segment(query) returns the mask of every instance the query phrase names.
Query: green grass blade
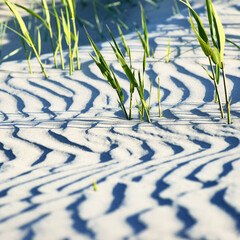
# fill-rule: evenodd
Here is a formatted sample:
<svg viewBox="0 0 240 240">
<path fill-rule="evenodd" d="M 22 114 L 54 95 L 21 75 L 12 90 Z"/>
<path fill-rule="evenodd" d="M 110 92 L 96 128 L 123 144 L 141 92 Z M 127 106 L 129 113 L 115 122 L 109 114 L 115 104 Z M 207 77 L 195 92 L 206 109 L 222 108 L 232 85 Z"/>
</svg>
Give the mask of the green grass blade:
<svg viewBox="0 0 240 240">
<path fill-rule="evenodd" d="M 20 47 L 16 49 L 5 56 L 1 59 L 0 58 L 0 62 L 2 62 L 6 60 L 10 57 L 14 56 L 15 55 L 21 50 L 22 50 L 22 47 Z"/>
<path fill-rule="evenodd" d="M 208 19 L 210 31 L 211 36 L 212 40 L 214 46 L 217 47 L 217 44 L 215 39 L 214 30 L 213 20 L 212 11 L 211 1 L 210 0 L 206 0 L 206 4 L 207 10 Z"/>
<path fill-rule="evenodd" d="M 78 46 L 79 32 L 78 31 L 76 38 L 76 40 L 74 46 L 72 59 L 73 58 L 75 57 L 76 54 L 77 56 Z"/>
<path fill-rule="evenodd" d="M 178 0 L 183 3 L 187 6 L 188 6 L 190 12 L 193 16 L 197 24 L 198 28 L 198 34 L 206 44 L 209 44 L 209 42 L 207 34 L 205 29 L 199 17 L 195 11 L 193 9 L 190 4 L 188 0 L 186 0 L 186 2 L 182 1 L 184 0 Z M 192 23 L 191 22 L 192 29 L 194 25 L 192 19 L 190 19 Z M 196 30 L 194 26 L 194 29 L 193 29 L 196 34 Z"/>
<path fill-rule="evenodd" d="M 37 26 L 38 41 L 38 54 L 41 55 L 41 35 L 40 30 Z"/>
<path fill-rule="evenodd" d="M 220 66 L 218 65 L 216 65 L 216 78 L 217 84 L 219 84 L 220 78 Z"/>
<path fill-rule="evenodd" d="M 120 24 L 127 30 L 129 29 L 127 25 L 120 19 L 115 15 L 117 14 L 115 14 L 107 7 L 99 1 L 97 0 L 95 0 L 97 4 L 101 7 L 111 16 Z"/>
<path fill-rule="evenodd" d="M 167 50 L 167 57 L 166 61 L 168 64 L 169 60 L 170 48 L 170 36 L 169 36 Z"/>
<path fill-rule="evenodd" d="M 50 27 L 50 14 L 46 0 L 42 0 L 44 12 L 45 12 L 46 20 L 46 21 Z"/>
<path fill-rule="evenodd" d="M 109 73 L 110 71 L 110 70 L 107 64 L 99 50 L 94 42 L 87 31 L 85 27 L 84 26 L 85 31 L 90 42 L 97 57 L 101 64 L 104 65 L 105 68 L 108 69 Z"/>
<path fill-rule="evenodd" d="M 38 19 L 44 24 L 47 29 L 49 28 L 49 27 L 46 21 L 39 15 L 32 10 L 25 7 L 19 4 L 14 4 L 18 7 L 21 8 L 30 14 Z"/>
<path fill-rule="evenodd" d="M 75 4 L 74 0 L 67 0 L 68 8 L 69 6 L 71 18 L 75 19 Z"/>
<path fill-rule="evenodd" d="M 112 88 L 117 89 L 117 86 L 114 80 L 111 75 L 109 68 L 109 67 L 107 68 L 93 56 L 90 53 L 90 55 L 100 70 L 105 79 L 107 80 L 112 87 Z"/>
<path fill-rule="evenodd" d="M 216 36 L 218 43 L 218 48 L 220 53 L 221 61 L 222 63 L 223 61 L 224 52 L 225 42 L 225 35 L 223 27 L 219 17 L 212 3 L 211 3 L 213 18 L 214 25 L 216 34 Z M 223 67 L 222 65 L 221 68 Z"/>
<path fill-rule="evenodd" d="M 210 45 L 208 39 L 207 42 L 202 38 L 200 34 L 196 29 L 196 26 L 195 28 L 191 15 L 189 10 L 189 14 L 190 22 L 191 26 L 197 37 L 200 45 L 202 49 L 202 50 L 206 56 L 212 56 L 213 52 Z M 200 22 L 200 19 L 199 20 Z"/>
<path fill-rule="evenodd" d="M 139 3 L 141 11 L 141 18 L 143 31 L 144 35 L 144 39 L 145 45 L 144 50 L 145 50 L 148 57 L 150 57 L 149 44 L 148 36 L 148 32 L 146 23 L 145 16 L 142 4 L 140 3 Z"/>
<path fill-rule="evenodd" d="M 198 63 L 203 69 L 212 80 L 214 80 L 214 78 L 208 71 L 201 63 L 197 61 Z"/>
<path fill-rule="evenodd" d="M 69 25 L 67 23 L 66 19 L 65 19 L 63 11 L 61 9 L 62 23 L 63 29 L 65 34 L 65 38 L 68 45 L 71 45 L 71 37 Z"/>
<path fill-rule="evenodd" d="M 240 45 L 238 45 L 234 42 L 229 39 L 226 39 L 226 41 L 230 43 L 236 47 L 240 50 Z"/>
<path fill-rule="evenodd" d="M 115 40 L 115 39 L 112 34 L 108 26 L 107 27 L 107 28 L 112 39 L 115 47 L 118 52 L 121 56 L 123 59 L 124 57 L 116 41 Z"/>
<path fill-rule="evenodd" d="M 117 24 L 118 29 L 122 42 L 126 52 L 129 58 L 131 58 L 130 48 L 128 47 L 125 39 L 120 26 Z"/>
<path fill-rule="evenodd" d="M 141 37 L 141 33 L 137 30 L 136 31 L 137 33 L 142 45 L 142 46 L 145 51 L 146 45 L 145 47 L 145 42 L 142 36 Z"/>
<path fill-rule="evenodd" d="M 93 4 L 94 15 L 96 24 L 97 24 L 97 28 L 100 35 L 102 36 L 102 27 L 99 19 L 97 10 L 96 5 L 96 4 L 95 0 L 93 0 L 92 4 Z"/>
<path fill-rule="evenodd" d="M 149 123 L 151 122 L 148 110 L 148 107 L 144 98 L 144 97 L 139 89 L 140 88 L 137 88 L 139 96 L 140 96 L 140 99 L 143 107 L 146 113 L 146 116 Z"/>
<path fill-rule="evenodd" d="M 128 66 L 125 60 L 119 52 L 114 48 L 112 44 L 111 43 L 112 48 L 114 51 L 117 58 L 125 73 L 130 81 L 134 86 L 135 87 L 139 86 L 138 85 L 133 73 L 132 72 L 130 68 Z"/>
<path fill-rule="evenodd" d="M 44 74 L 46 78 L 48 78 L 47 74 L 43 65 L 41 61 L 37 51 L 34 43 L 31 38 L 26 26 L 22 18 L 16 8 L 14 4 L 10 3 L 8 0 L 4 0 L 5 3 L 13 13 L 17 20 L 19 24 L 21 30 L 24 36 L 27 43 L 32 49 L 34 52 L 39 63 Z"/>
</svg>

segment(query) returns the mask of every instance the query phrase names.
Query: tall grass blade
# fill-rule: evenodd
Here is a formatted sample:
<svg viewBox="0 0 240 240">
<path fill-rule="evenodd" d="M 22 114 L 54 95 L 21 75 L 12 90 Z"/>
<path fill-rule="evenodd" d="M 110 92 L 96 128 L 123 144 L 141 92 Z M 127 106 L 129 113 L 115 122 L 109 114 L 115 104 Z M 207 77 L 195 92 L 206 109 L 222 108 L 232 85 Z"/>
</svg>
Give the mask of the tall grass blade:
<svg viewBox="0 0 240 240">
<path fill-rule="evenodd" d="M 97 28 L 100 35 L 103 36 L 102 33 L 102 27 L 99 19 L 97 10 L 96 5 L 96 4 L 95 0 L 93 0 L 92 4 L 93 4 L 94 15 L 96 24 L 97 24 Z"/>
<path fill-rule="evenodd" d="M 132 67 L 131 52 L 129 47 L 127 45 L 125 38 L 123 34 L 120 26 L 118 25 L 117 24 L 118 29 L 121 39 L 122 42 L 126 52 L 129 58 L 130 64 L 130 68 L 132 68 Z"/>
<path fill-rule="evenodd" d="M 169 60 L 170 48 L 170 35 L 168 39 L 167 52 L 167 57 L 166 61 L 168 64 Z"/>
<path fill-rule="evenodd" d="M 52 5 L 54 13 L 55 22 L 57 31 L 57 47 L 55 53 L 55 58 L 59 50 L 60 54 L 61 64 L 62 69 L 64 69 L 65 68 L 64 63 L 63 53 L 62 48 L 62 39 L 61 26 L 60 21 L 56 8 L 55 4 L 55 0 L 52 0 Z"/>
<path fill-rule="evenodd" d="M 218 43 L 218 47 L 220 55 L 220 61 L 223 62 L 224 53 L 225 41 L 225 35 L 224 30 L 222 24 L 214 7 L 212 3 L 211 5 L 212 5 L 213 16 L 213 20 L 215 28 L 216 36 Z M 220 66 L 221 68 L 223 67 L 221 66 Z"/>
<path fill-rule="evenodd" d="M 143 7 L 141 3 L 139 3 L 141 11 L 141 17 L 142 25 L 144 36 L 144 40 L 145 44 L 144 49 L 146 51 L 147 57 L 150 57 L 149 45 L 148 32 L 146 23 L 144 11 Z"/>
<path fill-rule="evenodd" d="M 106 62 L 103 57 L 96 45 L 90 36 L 85 27 L 84 26 L 85 31 L 90 42 L 97 57 L 100 63 L 110 72 L 110 70 L 107 63 Z"/>
<path fill-rule="evenodd" d="M 66 8 L 66 18 L 68 19 L 65 19 L 63 11 L 61 9 L 62 23 L 66 42 L 69 48 L 69 74 L 72 75 L 73 69 L 72 53 L 71 44 L 71 36 L 70 23 L 69 18 L 68 11 Z"/>
<path fill-rule="evenodd" d="M 38 53 L 40 57 L 41 54 L 41 35 L 39 27 L 37 27 L 37 31 L 38 41 Z"/>
<path fill-rule="evenodd" d="M 130 68 L 128 66 L 125 60 L 122 56 L 121 53 L 119 53 L 117 49 L 111 44 L 111 46 L 122 68 L 130 81 L 134 86 L 134 87 L 138 87 L 138 85 L 133 73 L 132 72 Z"/>
<path fill-rule="evenodd" d="M 76 20 L 76 8 L 75 1 L 73 0 L 67 0 L 68 5 L 70 10 L 71 20 L 72 20 L 73 32 L 74 36 L 73 39 L 75 43 L 78 47 L 78 41 L 79 37 L 77 36 L 76 23 L 75 18 Z M 80 70 L 80 64 L 78 48 L 77 48 L 76 52 L 77 64 L 77 69 Z"/>
<path fill-rule="evenodd" d="M 122 58 L 124 58 L 123 54 L 118 45 L 110 30 L 108 26 L 107 26 L 109 33 L 113 41 L 115 48 L 119 54 L 120 54 Z"/>
</svg>

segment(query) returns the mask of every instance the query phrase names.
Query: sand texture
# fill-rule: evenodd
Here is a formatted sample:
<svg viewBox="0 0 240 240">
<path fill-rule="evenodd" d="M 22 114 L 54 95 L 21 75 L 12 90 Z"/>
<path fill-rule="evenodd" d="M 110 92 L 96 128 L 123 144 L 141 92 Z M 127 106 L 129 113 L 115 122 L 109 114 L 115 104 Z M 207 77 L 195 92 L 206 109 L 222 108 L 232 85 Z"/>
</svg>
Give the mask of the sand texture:
<svg viewBox="0 0 240 240">
<path fill-rule="evenodd" d="M 121 239 L 138 240 L 173 240 L 177 239 L 210 240 L 240 240 L 240 67 L 240 51 L 227 41 L 225 52 L 225 63 L 229 95 L 232 99 L 231 104 L 232 124 L 228 126 L 226 118 L 221 120 L 218 105 L 214 101 L 214 85 L 197 61 L 208 67 L 208 62 L 195 40 L 189 45 L 184 44 L 196 38 L 190 27 L 187 9 L 181 5 L 181 15 L 172 16 L 172 12 L 165 13 L 164 6 L 171 8 L 174 2 L 166 0 L 160 3 L 160 9 L 147 10 L 150 46 L 155 52 L 155 58 L 148 58 L 146 70 L 146 96 L 149 95 L 150 78 L 153 80 L 151 107 L 151 124 L 146 121 L 140 122 L 134 96 L 133 120 L 127 121 L 118 106 L 116 93 L 104 79 L 88 53 L 93 51 L 90 44 L 79 46 L 81 69 L 70 76 L 68 70 L 55 69 L 51 52 L 42 56 L 42 61 L 46 62 L 47 80 L 43 75 L 36 59 L 31 60 L 34 73 L 30 75 L 26 59 L 20 59 L 2 62 L 0 66 L 0 239 L 11 240 L 25 239 L 48 240 L 78 239 L 115 240 Z M 227 38 L 240 44 L 240 0 L 214 2 L 224 27 Z M 123 87 L 127 108 L 129 104 L 129 84 L 108 42 L 104 40 L 97 45 L 109 64 L 111 63 Z M 135 30 L 124 36 L 131 49 L 134 69 L 142 69 L 143 50 Z M 204 6 L 205 1 L 192 1 L 193 5 L 207 25 L 207 18 Z M 161 82 L 161 96 L 162 118 L 158 118 L 157 89 L 158 74 Z M 169 63 L 159 59 L 165 56 L 169 37 L 171 37 L 171 54 Z M 224 103 L 222 80 L 219 89 Z M 64 57 L 68 59 L 68 52 L 64 51 Z M 97 185 L 97 192 L 93 187 L 94 181 Z M 120 38 L 117 39 L 121 47 Z"/>
</svg>

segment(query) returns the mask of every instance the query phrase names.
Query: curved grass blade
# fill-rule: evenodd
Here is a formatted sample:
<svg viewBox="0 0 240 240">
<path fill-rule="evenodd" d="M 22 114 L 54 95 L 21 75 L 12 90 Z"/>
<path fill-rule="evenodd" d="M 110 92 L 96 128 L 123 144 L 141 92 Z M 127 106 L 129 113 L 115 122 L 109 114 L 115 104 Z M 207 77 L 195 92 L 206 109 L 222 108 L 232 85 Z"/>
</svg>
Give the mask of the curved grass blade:
<svg viewBox="0 0 240 240">
<path fill-rule="evenodd" d="M 234 42 L 228 39 L 225 40 L 230 43 L 236 47 L 240 50 L 240 46 L 238 45 Z"/>
<path fill-rule="evenodd" d="M 141 17 L 142 25 L 144 36 L 144 40 L 145 44 L 143 45 L 145 45 L 144 50 L 146 51 L 147 57 L 150 57 L 149 45 L 148 32 L 146 23 L 144 11 L 143 7 L 141 3 L 139 3 L 141 11 Z"/>
<path fill-rule="evenodd" d="M 211 1 L 210 0 L 211 4 L 213 17 L 213 19 L 216 35 L 217 40 L 218 44 L 218 47 L 220 55 L 221 62 L 223 62 L 224 53 L 225 41 L 225 35 L 223 27 L 219 17 Z M 224 66 L 220 66 L 221 68 Z"/>
<path fill-rule="evenodd" d="M 132 73 L 131 69 L 128 66 L 125 60 L 119 52 L 115 49 L 111 43 L 110 43 L 112 47 L 113 51 L 114 51 L 117 58 L 125 73 L 130 81 L 134 86 L 134 87 L 138 87 L 138 85 L 133 73 Z"/>
<path fill-rule="evenodd" d="M 22 50 L 22 47 L 20 47 L 16 49 L 5 56 L 1 59 L 0 58 L 0 62 L 2 62 L 15 55 L 21 50 Z"/>
<path fill-rule="evenodd" d="M 93 4 L 94 15 L 96 24 L 97 24 L 97 28 L 100 35 L 103 36 L 102 33 L 102 28 L 98 15 L 97 11 L 96 4 L 95 0 L 93 0 L 92 4 Z"/>
<path fill-rule="evenodd" d="M 120 19 L 115 15 L 117 14 L 115 14 L 107 7 L 99 1 L 97 0 L 95 0 L 97 4 L 101 7 L 111 16 L 122 26 L 127 30 L 129 29 L 127 25 Z"/>
</svg>

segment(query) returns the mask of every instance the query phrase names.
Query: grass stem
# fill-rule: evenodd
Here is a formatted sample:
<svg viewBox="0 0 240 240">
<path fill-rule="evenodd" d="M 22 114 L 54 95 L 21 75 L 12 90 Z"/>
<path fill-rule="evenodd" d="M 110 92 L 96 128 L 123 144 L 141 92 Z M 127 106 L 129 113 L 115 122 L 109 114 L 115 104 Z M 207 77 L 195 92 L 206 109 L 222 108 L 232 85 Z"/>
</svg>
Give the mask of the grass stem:
<svg viewBox="0 0 240 240">
<path fill-rule="evenodd" d="M 224 114 L 221 101 L 219 92 L 218 85 L 216 79 L 216 77 L 213 66 L 210 55 L 209 57 L 208 57 L 211 68 L 212 73 L 213 77 L 213 79 L 215 87 L 216 92 L 216 96 L 218 100 L 220 110 L 221 114 L 221 118 L 224 118 Z"/>
<path fill-rule="evenodd" d="M 228 124 L 231 124 L 231 120 L 230 109 L 230 102 L 228 97 L 227 86 L 225 71 L 224 67 L 224 63 L 222 61 L 222 67 L 223 65 L 222 70 L 222 72 L 224 87 L 226 101 L 227 115 L 228 120 Z"/>
</svg>

